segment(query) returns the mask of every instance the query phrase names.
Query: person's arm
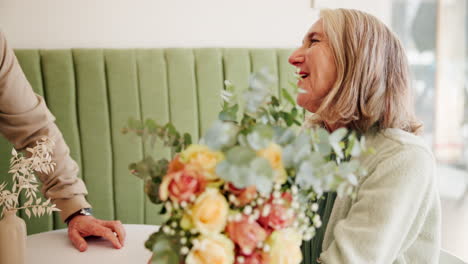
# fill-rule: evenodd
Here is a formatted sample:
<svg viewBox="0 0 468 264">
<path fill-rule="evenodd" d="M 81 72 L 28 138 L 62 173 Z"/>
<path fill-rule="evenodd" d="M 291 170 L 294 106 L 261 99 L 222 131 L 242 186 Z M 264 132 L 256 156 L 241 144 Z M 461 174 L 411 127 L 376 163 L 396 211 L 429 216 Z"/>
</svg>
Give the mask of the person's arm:
<svg viewBox="0 0 468 264">
<path fill-rule="evenodd" d="M 76 212 L 83 208 L 88 208 L 92 207 L 85 199 L 87 191 L 83 181 L 77 177 L 79 168 L 76 163 L 69 155 L 69 149 L 65 142 L 61 133 L 54 123 L 55 119 L 47 107 L 42 97 L 35 94 L 25 76 L 12 50 L 9 46 L 4 35 L 0 29 L 0 132 L 14 145 L 15 149 L 22 150 L 33 146 L 45 136 L 51 139 L 56 143 L 52 155 L 52 159 L 56 164 L 54 172 L 47 175 L 43 174 L 39 176 L 43 186 L 41 190 L 45 197 L 50 199 L 60 210 L 61 219 L 64 221 Z M 112 242 L 115 248 L 121 247 L 125 238 L 125 231 L 120 221 L 103 221 L 90 216 L 79 215 L 69 219 L 69 237 L 75 247 L 82 251 L 86 250 L 87 245 L 83 237 L 94 235 L 104 237 Z M 119 234 L 117 239 L 113 232 Z"/>
<path fill-rule="evenodd" d="M 338 222 L 333 230 L 334 239 L 326 250 L 321 254 L 320 259 L 324 264 L 353 263 L 393 263 L 396 259 L 399 251 L 408 247 L 417 237 L 426 218 L 429 208 L 436 199 L 434 161 L 431 154 L 419 147 L 403 147 L 400 152 L 393 155 L 380 162 L 375 171 L 366 178 L 359 188 L 357 195 L 357 200 L 352 206 L 346 218 Z M 426 249 L 419 249 L 426 254 L 437 257 L 438 252 L 432 252 L 436 250 L 429 241 Z"/>
<path fill-rule="evenodd" d="M 55 119 L 48 109 L 43 98 L 35 94 L 21 69 L 13 52 L 8 46 L 4 34 L 0 32 L 0 132 L 13 144 L 16 149 L 21 150 L 34 145 L 43 137 L 48 137 L 56 143 L 52 157 L 56 164 L 55 171 L 48 175 L 40 175 L 40 179 L 43 184 L 42 191 L 45 197 L 50 198 L 57 206 L 60 210 L 61 219 L 64 220 L 72 214 L 82 208 L 91 207 L 85 198 L 87 191 L 85 186 L 81 180 L 77 177 L 78 167 L 75 161 L 70 157 L 68 148 L 64 140 L 60 131 L 54 123 Z"/>
</svg>

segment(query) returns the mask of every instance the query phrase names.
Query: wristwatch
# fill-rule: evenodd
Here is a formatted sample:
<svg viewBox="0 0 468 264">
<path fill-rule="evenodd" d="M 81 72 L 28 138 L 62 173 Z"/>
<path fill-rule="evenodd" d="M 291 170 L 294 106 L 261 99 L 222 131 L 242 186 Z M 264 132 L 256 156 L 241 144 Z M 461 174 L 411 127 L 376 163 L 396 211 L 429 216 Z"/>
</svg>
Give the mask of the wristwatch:
<svg viewBox="0 0 468 264">
<path fill-rule="evenodd" d="M 65 222 L 68 226 L 69 223 L 74 217 L 79 215 L 90 216 L 92 215 L 92 209 L 90 208 L 83 208 L 70 215 L 65 221 Z"/>
</svg>

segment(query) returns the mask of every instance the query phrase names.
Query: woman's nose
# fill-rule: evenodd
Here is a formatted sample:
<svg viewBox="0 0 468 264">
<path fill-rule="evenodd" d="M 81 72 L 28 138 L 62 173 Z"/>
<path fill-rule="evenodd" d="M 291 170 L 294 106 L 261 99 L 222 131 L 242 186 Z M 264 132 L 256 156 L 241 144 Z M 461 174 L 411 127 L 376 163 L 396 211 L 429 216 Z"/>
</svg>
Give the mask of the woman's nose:
<svg viewBox="0 0 468 264">
<path fill-rule="evenodd" d="M 304 57 L 301 50 L 299 49 L 297 49 L 291 54 L 288 60 L 290 64 L 295 65 L 293 66 L 298 66 L 302 63 L 304 62 Z"/>
</svg>

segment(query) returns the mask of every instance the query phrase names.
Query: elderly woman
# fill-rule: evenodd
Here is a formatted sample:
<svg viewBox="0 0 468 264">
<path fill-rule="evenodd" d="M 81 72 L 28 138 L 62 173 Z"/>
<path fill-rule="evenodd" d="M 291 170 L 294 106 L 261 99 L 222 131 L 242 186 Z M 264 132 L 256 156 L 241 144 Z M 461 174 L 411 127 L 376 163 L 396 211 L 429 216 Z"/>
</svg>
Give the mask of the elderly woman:
<svg viewBox="0 0 468 264">
<path fill-rule="evenodd" d="M 329 264 L 346 263 L 438 263 L 440 244 L 440 204 L 435 176 L 435 162 L 431 151 L 417 134 L 422 127 L 414 114 L 406 55 L 400 41 L 383 23 L 371 15 L 356 10 L 338 9 L 322 11 L 319 19 L 305 35 L 302 46 L 290 55 L 289 62 L 297 68 L 300 76 L 298 86 L 304 90 L 297 98 L 297 103 L 313 114 L 306 122 L 307 126 L 320 125 L 331 131 L 341 127 L 346 127 L 364 135 L 367 140 L 367 146 L 375 149 L 375 154 L 362 157 L 360 162 L 367 168 L 368 174 L 359 179 L 356 198 L 336 198 L 331 210 L 326 228 L 319 260 L 306 254 L 306 263 L 320 262 Z"/>
</svg>

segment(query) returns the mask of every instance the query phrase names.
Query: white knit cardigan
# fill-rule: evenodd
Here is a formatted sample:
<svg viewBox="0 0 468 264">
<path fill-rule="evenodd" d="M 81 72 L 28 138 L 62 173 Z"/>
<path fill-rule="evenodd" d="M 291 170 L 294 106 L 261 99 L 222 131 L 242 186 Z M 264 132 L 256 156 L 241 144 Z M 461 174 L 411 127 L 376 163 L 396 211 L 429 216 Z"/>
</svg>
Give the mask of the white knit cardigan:
<svg viewBox="0 0 468 264">
<path fill-rule="evenodd" d="M 375 154 L 363 156 L 359 158 L 362 165 L 367 168 L 368 174 L 360 179 L 356 197 L 353 201 L 350 197 L 336 199 L 323 241 L 323 251 L 320 257 L 321 263 L 332 264 L 352 264 L 371 263 L 375 264 L 396 263 L 401 264 L 438 263 L 440 247 L 441 217 L 440 200 L 438 192 L 434 157 L 422 138 L 398 129 L 387 129 L 375 134 L 366 134 L 367 146 L 375 149 Z"/>
</svg>

